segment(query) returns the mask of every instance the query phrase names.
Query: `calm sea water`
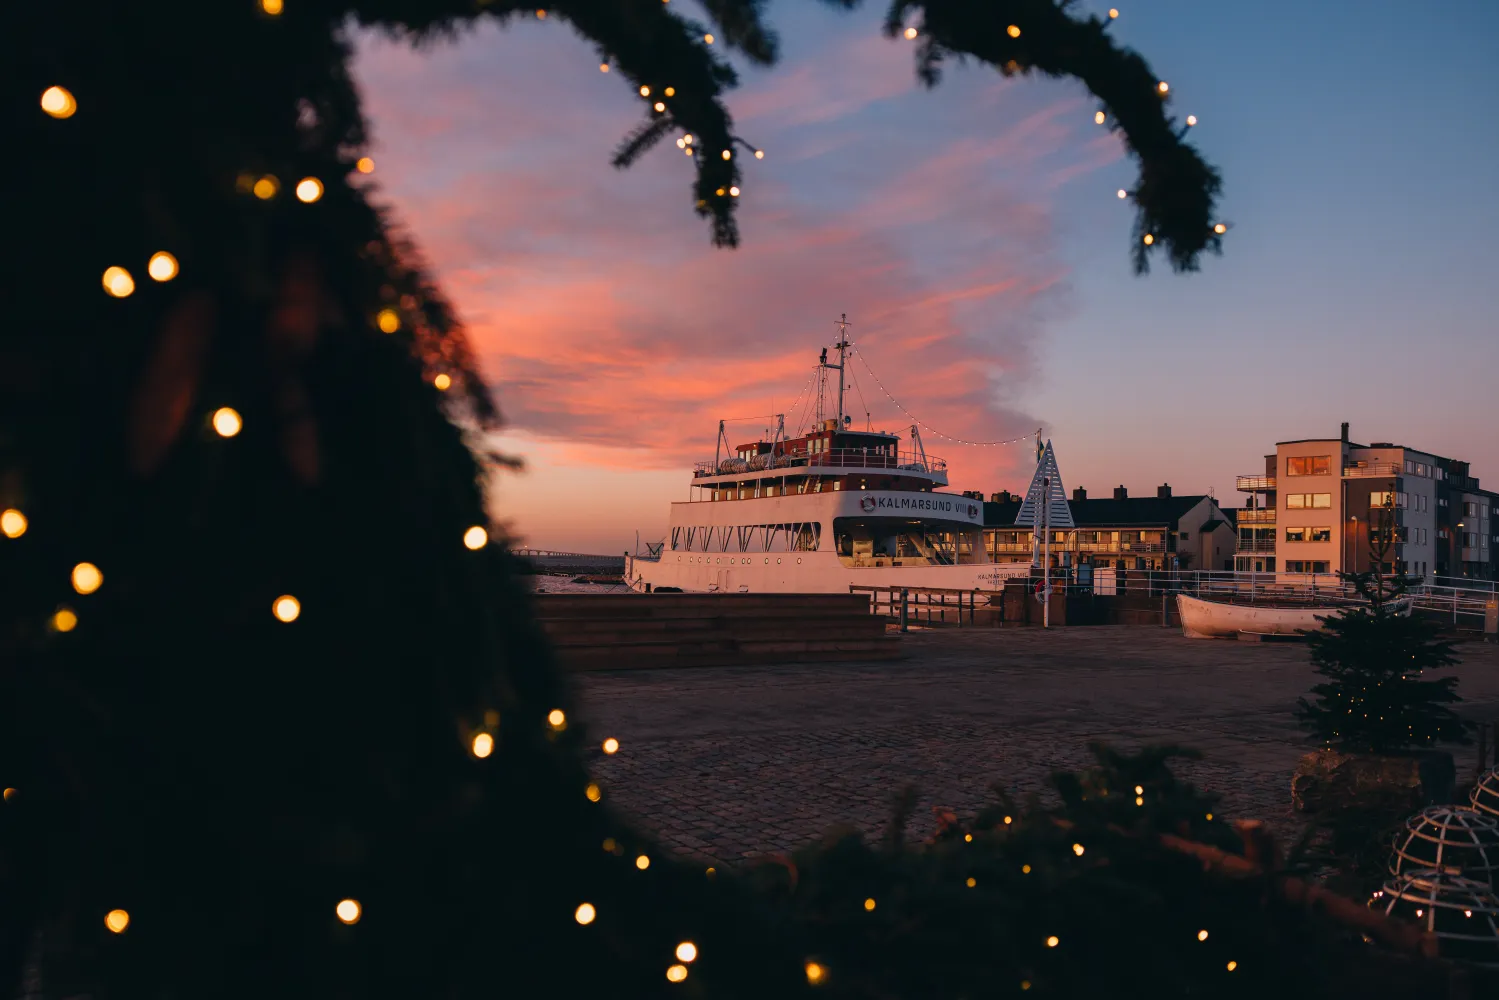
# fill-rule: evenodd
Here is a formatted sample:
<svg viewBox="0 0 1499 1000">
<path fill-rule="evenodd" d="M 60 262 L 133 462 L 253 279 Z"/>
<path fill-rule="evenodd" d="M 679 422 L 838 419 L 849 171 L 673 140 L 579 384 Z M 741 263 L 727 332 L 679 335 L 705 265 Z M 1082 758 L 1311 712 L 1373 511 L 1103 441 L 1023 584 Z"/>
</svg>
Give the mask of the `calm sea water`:
<svg viewBox="0 0 1499 1000">
<path fill-rule="evenodd" d="M 573 583 L 571 576 L 538 575 L 523 578 L 528 584 L 532 592 L 547 593 L 587 594 L 592 593 L 605 594 L 629 593 L 630 589 L 622 584 L 605 584 Z"/>
</svg>

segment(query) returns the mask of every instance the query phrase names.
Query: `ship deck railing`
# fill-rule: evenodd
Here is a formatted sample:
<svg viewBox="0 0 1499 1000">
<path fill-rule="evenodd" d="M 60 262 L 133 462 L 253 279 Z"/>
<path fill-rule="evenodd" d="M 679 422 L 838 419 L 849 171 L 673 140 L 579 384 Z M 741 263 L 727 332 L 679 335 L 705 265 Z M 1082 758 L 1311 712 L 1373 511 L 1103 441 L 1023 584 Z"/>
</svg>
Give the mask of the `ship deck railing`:
<svg viewBox="0 0 1499 1000">
<path fill-rule="evenodd" d="M 890 453 L 860 449 L 835 449 L 825 452 L 778 455 L 773 460 L 767 455 L 748 460 L 731 458 L 720 461 L 716 468 L 712 462 L 697 462 L 694 467 L 694 477 L 724 476 L 769 471 L 830 468 L 847 469 L 860 468 L 895 471 L 906 471 L 927 474 L 941 473 L 947 470 L 947 461 L 938 457 L 909 452 Z"/>
</svg>

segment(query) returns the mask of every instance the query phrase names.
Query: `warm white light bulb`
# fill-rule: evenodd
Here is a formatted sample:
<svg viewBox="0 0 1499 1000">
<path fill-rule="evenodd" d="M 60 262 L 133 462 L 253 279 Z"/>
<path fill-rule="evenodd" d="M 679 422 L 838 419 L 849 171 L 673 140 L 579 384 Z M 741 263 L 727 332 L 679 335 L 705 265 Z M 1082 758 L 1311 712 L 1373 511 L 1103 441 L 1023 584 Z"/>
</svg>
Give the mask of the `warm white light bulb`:
<svg viewBox="0 0 1499 1000">
<path fill-rule="evenodd" d="M 469 550 L 479 550 L 488 544 L 488 534 L 486 529 L 478 524 L 468 528 L 463 535 L 463 543 Z"/>
<path fill-rule="evenodd" d="M 593 922 L 596 917 L 596 908 L 590 903 L 584 902 L 577 907 L 575 911 L 575 920 L 581 925 L 587 925 Z"/>
<path fill-rule="evenodd" d="M 1194 115 L 1189 115 L 1186 119 L 1187 126 L 1191 127 L 1197 125 L 1197 117 Z"/>
<path fill-rule="evenodd" d="M 297 619 L 300 614 L 300 602 L 292 595 L 282 595 L 276 599 L 273 605 L 273 616 L 285 623 L 289 623 Z"/>
<path fill-rule="evenodd" d="M 917 38 L 918 30 L 914 27 L 907 27 L 904 32 L 904 37 L 909 40 Z"/>
<path fill-rule="evenodd" d="M 1122 200 L 1127 197 L 1127 191 L 1124 189 L 1118 189 L 1117 193 L 1117 197 Z"/>
<path fill-rule="evenodd" d="M 357 900 L 347 898 L 340 901 L 335 908 L 336 915 L 341 922 L 347 925 L 357 924 L 362 915 L 362 907 Z"/>
<path fill-rule="evenodd" d="M 46 89 L 42 94 L 40 104 L 44 112 L 50 116 L 59 119 L 64 119 L 72 116 L 77 111 L 77 103 L 72 94 L 65 88 L 58 86 L 53 86 Z"/>
<path fill-rule="evenodd" d="M 82 595 L 90 594 L 99 589 L 103 580 L 102 574 L 94 564 L 87 562 L 81 562 L 74 567 L 71 576 L 72 584 L 76 592 Z"/>
</svg>

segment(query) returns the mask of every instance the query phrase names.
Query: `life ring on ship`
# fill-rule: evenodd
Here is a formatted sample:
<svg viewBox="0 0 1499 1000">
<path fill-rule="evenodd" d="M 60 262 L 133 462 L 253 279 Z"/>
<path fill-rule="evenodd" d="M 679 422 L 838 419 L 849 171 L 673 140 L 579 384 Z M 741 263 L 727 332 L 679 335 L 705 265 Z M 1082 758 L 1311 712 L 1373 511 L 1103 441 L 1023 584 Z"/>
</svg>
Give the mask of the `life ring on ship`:
<svg viewBox="0 0 1499 1000">
<path fill-rule="evenodd" d="M 1037 578 L 1033 589 L 1034 595 L 1038 601 L 1045 601 L 1050 595 L 1050 589 L 1045 580 Z"/>
</svg>

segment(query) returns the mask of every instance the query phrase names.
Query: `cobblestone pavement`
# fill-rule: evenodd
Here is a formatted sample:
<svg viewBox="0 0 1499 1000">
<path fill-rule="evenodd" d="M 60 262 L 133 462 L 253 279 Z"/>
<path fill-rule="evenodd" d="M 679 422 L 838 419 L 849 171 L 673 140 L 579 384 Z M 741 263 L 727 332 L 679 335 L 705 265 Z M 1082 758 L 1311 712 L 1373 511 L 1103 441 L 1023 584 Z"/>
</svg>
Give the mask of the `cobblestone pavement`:
<svg viewBox="0 0 1499 1000">
<path fill-rule="evenodd" d="M 1291 714 L 1296 699 L 1316 681 L 1304 645 L 1187 640 L 1178 632 L 1139 627 L 916 631 L 900 639 L 908 656 L 900 661 L 638 671 L 580 675 L 582 710 L 591 733 L 622 741 L 616 756 L 599 756 L 593 770 L 618 807 L 676 851 L 724 864 L 805 844 L 836 824 L 850 824 L 876 837 L 887 822 L 892 794 L 911 783 L 921 794 L 910 832 L 924 836 L 931 828 L 931 805 L 943 805 L 970 814 L 988 799 L 987 789 L 996 782 L 1021 793 L 1042 788 L 1050 771 L 1088 764 L 1087 741 L 1103 740 L 1128 748 L 1155 742 L 1176 742 L 1203 751 L 1204 761 L 1180 765 L 1180 773 L 1223 796 L 1225 814 L 1263 818 L 1285 837 L 1298 827 L 1289 809 L 1289 780 L 1297 757 L 1309 749 Z M 1469 717 L 1499 721 L 1499 646 L 1470 644 L 1459 669 Z M 1460 780 L 1474 773 L 1475 750 L 1457 752 Z"/>
</svg>

